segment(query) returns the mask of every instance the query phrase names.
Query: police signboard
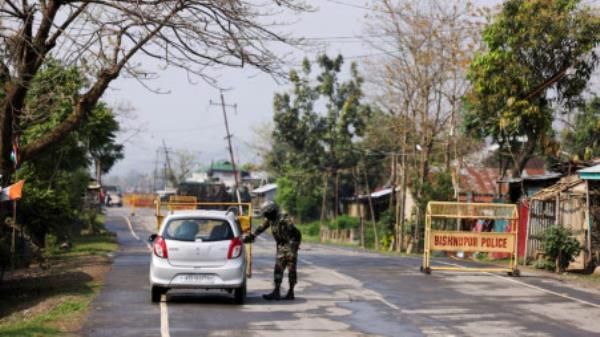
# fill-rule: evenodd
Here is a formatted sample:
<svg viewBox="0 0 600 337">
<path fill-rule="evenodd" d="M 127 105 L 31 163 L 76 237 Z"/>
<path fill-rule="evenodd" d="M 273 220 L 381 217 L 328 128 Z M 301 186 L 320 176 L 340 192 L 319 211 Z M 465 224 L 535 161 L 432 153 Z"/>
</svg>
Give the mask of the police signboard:
<svg viewBox="0 0 600 337">
<path fill-rule="evenodd" d="M 519 276 L 517 261 L 518 213 L 516 205 L 510 204 L 443 202 L 430 201 L 427 206 L 426 213 L 424 254 L 421 270 L 428 275 L 432 270 L 463 271 L 506 272 L 510 275 Z M 507 267 L 468 267 L 457 265 L 449 265 L 445 262 L 441 265 L 431 265 L 431 253 L 434 251 L 458 252 L 508 253 L 510 257 Z M 439 230 L 434 228 L 434 222 L 441 221 L 444 227 L 450 219 L 456 219 L 458 224 L 462 219 L 469 222 L 482 220 L 497 221 L 505 221 L 509 224 L 510 232 L 480 232 Z"/>
<path fill-rule="evenodd" d="M 434 251 L 453 251 L 476 252 L 487 252 L 512 253 L 514 249 L 514 233 L 469 232 L 431 231 L 430 249 Z"/>
</svg>

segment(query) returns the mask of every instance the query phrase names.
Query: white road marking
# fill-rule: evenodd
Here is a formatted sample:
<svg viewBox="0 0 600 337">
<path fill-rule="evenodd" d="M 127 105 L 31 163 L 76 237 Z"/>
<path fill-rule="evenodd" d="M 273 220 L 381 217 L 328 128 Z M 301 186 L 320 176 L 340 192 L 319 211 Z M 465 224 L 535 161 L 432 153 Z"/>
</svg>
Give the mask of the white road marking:
<svg viewBox="0 0 600 337">
<path fill-rule="evenodd" d="M 130 232 L 132 235 L 136 240 L 140 240 L 139 236 L 137 235 L 133 229 L 133 227 L 131 222 L 129 218 L 130 217 L 122 216 L 126 221 L 128 225 Z"/>
<path fill-rule="evenodd" d="M 139 241 L 142 241 L 138 235 L 135 232 L 133 228 L 132 223 L 129 218 L 130 217 L 124 216 L 122 216 L 126 221 L 128 225 L 130 232 L 135 239 Z M 144 241 L 148 249 L 149 250 L 151 251 L 152 250 L 152 246 L 147 242 Z"/>
<path fill-rule="evenodd" d="M 373 290 L 369 290 L 372 294 L 372 298 L 373 298 L 378 301 L 385 305 L 394 310 L 401 311 L 400 307 L 386 300 L 381 293 L 377 292 Z M 345 274 L 329 269 L 328 271 L 335 274 L 338 278 L 344 279 L 350 282 L 354 282 L 357 281 L 357 280 Z M 315 264 L 303 258 L 299 258 L 300 261 L 310 266 L 315 266 Z"/>
<path fill-rule="evenodd" d="M 485 273 L 495 277 L 500 278 L 506 281 L 511 282 L 522 285 L 526 287 L 540 291 L 557 296 L 580 303 L 581 304 L 588 305 L 596 308 L 600 308 L 600 305 L 590 302 L 569 296 L 565 294 L 560 293 L 550 290 L 521 281 L 508 277 L 498 275 L 491 273 Z"/>
<path fill-rule="evenodd" d="M 166 299 L 166 295 L 164 294 L 162 295 L 161 296 L 160 306 L 161 320 L 161 337 L 170 337 L 169 328 L 169 320 L 167 304 Z"/>
<path fill-rule="evenodd" d="M 510 282 L 517 284 L 536 290 L 549 294 L 554 295 L 559 297 L 577 302 L 581 304 L 588 305 L 596 308 L 600 308 L 600 305 L 587 301 L 580 299 L 561 293 L 550 290 L 537 286 L 521 281 L 515 279 L 510 277 L 507 277 L 488 272 L 479 272 L 485 274 L 501 279 L 505 281 Z M 434 261 L 437 263 L 452 266 L 456 266 L 463 267 L 460 265 L 455 263 L 451 263 L 440 261 Z"/>
<path fill-rule="evenodd" d="M 315 264 L 303 258 L 299 258 L 300 261 L 308 265 L 312 266 Z"/>
</svg>

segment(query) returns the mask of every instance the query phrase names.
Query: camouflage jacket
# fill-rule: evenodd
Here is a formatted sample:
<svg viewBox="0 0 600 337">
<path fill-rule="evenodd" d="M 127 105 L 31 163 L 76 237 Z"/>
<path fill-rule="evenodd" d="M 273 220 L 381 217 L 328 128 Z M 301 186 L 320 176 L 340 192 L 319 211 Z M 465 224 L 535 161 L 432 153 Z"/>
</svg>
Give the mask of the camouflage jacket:
<svg viewBox="0 0 600 337">
<path fill-rule="evenodd" d="M 254 233 L 255 237 L 259 235 L 267 229 L 271 227 L 272 234 L 278 246 L 283 245 L 289 245 L 297 249 L 301 242 L 301 235 L 300 231 L 296 228 L 291 219 L 285 214 L 278 214 L 277 219 L 275 220 L 271 220 L 264 218 L 262 225 L 257 228 Z"/>
</svg>

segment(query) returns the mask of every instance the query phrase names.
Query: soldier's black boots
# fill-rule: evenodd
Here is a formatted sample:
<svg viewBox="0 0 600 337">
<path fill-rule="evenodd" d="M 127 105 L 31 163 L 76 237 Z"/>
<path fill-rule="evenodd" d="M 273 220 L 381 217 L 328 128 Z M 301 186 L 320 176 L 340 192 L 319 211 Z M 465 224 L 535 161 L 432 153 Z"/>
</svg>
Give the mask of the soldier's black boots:
<svg viewBox="0 0 600 337">
<path fill-rule="evenodd" d="M 280 290 L 280 285 L 277 285 L 277 283 L 274 289 L 271 293 L 267 294 L 263 294 L 263 298 L 266 300 L 279 300 L 281 299 Z"/>
<path fill-rule="evenodd" d="M 285 297 L 283 298 L 286 300 L 293 300 L 295 299 L 294 292 L 294 286 L 292 285 L 290 285 L 290 287 Z"/>
</svg>

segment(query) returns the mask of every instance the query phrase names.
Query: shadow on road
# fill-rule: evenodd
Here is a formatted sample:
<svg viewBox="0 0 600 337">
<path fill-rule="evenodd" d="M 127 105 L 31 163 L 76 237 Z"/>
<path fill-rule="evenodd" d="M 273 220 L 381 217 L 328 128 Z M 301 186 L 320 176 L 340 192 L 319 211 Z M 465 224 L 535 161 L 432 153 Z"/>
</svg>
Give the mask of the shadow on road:
<svg viewBox="0 0 600 337">
<path fill-rule="evenodd" d="M 174 304 L 195 304 L 214 305 L 233 304 L 233 296 L 226 293 L 218 294 L 220 293 L 188 292 L 167 293 L 167 302 L 169 305 Z M 297 297 L 294 301 L 285 300 L 273 301 L 268 301 L 262 298 L 262 295 L 249 294 L 246 299 L 245 305 L 279 305 L 302 304 L 307 302 L 307 299 Z"/>
</svg>

